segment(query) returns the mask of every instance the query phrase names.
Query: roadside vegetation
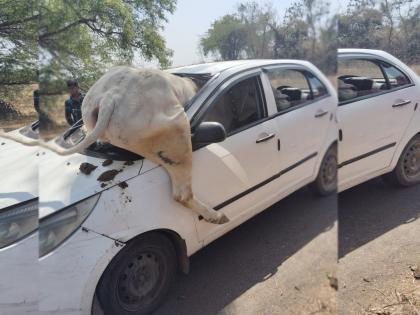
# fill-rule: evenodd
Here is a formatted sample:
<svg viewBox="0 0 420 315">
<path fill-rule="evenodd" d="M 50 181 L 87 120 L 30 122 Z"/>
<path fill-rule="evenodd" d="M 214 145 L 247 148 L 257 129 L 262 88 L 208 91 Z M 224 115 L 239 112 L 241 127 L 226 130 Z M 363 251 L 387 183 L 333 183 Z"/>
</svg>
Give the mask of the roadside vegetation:
<svg viewBox="0 0 420 315">
<path fill-rule="evenodd" d="M 156 62 L 163 68 L 170 67 L 172 54 L 160 33 L 169 15 L 175 11 L 177 0 L 111 0 L 107 1 L 93 0 L 72 1 L 22 0 L 0 0 L 0 72 L 0 126 L 13 128 L 33 120 L 40 114 L 43 130 L 55 130 L 66 126 L 63 114 L 63 103 L 66 96 L 66 79 L 76 78 L 84 92 L 112 65 L 134 63 L 137 58 Z M 335 82 L 336 61 L 335 52 L 338 47 L 371 48 L 386 50 L 395 55 L 420 73 L 420 3 L 412 0 L 352 0 L 339 12 L 331 12 L 331 0 L 295 0 L 281 17 L 275 10 L 273 2 L 242 1 L 229 12 L 214 21 L 206 33 L 202 35 L 198 47 L 199 55 L 217 60 L 228 60 L 256 58 L 282 58 L 305 59 L 314 63 Z M 32 92 L 39 87 L 41 103 L 39 114 L 33 108 Z"/>
</svg>

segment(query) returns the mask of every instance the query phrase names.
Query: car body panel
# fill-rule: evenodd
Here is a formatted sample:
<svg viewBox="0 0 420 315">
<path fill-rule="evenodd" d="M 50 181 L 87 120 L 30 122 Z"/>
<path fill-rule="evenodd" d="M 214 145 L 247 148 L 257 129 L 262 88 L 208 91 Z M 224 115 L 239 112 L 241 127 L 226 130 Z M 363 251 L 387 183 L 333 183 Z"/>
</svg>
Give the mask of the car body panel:
<svg viewBox="0 0 420 315">
<path fill-rule="evenodd" d="M 39 292 L 38 279 L 38 233 L 33 234 L 14 244 L 0 250 L 0 260 L 1 264 L 0 273 L 0 314 L 5 315 L 38 314 L 38 296 Z"/>
<path fill-rule="evenodd" d="M 412 84 L 408 86 L 386 92 L 340 106 L 338 112 L 339 127 L 343 133 L 343 140 L 339 142 L 339 192 L 347 189 L 377 176 L 390 172 L 395 168 L 401 153 L 408 142 L 413 136 L 420 132 L 420 115 L 417 109 L 420 99 L 420 79 L 415 72 L 399 60 L 386 52 L 376 50 L 354 49 L 339 49 L 339 58 L 378 60 L 386 62 L 398 68 L 408 76 Z M 412 101 L 407 106 L 395 107 L 391 105 L 406 100 Z M 357 160 L 351 163 L 352 159 Z"/>
<path fill-rule="evenodd" d="M 98 234 L 92 231 L 83 231 L 80 227 L 59 249 L 40 259 L 38 264 L 39 268 L 40 289 L 39 292 L 39 314 L 81 314 L 88 315 L 91 311 L 91 307 L 96 285 L 110 260 L 122 247 L 109 238 Z"/>
<path fill-rule="evenodd" d="M 297 163 L 285 155 L 286 150 L 278 152 L 276 138 L 258 145 L 255 140 L 267 133 L 287 133 L 286 129 L 278 127 L 286 123 L 277 121 L 272 116 L 276 111 L 272 100 L 267 100 L 267 118 L 259 123 L 229 137 L 223 142 L 210 144 L 193 152 L 193 190 L 198 198 L 212 207 L 217 207 L 233 197 L 241 195 L 221 209 L 232 221 L 223 225 L 208 224 L 192 211 L 172 200 L 170 178 L 163 168 L 147 160 L 138 161 L 118 174 L 114 181 L 106 187 L 101 187 L 95 178 L 105 169 L 114 168 L 117 164 L 104 168 L 100 166 L 103 160 L 78 154 L 62 157 L 49 152 L 44 155 L 40 175 L 42 188 L 41 195 L 41 217 L 52 214 L 64 207 L 96 193 L 102 194 L 95 207 L 80 229 L 52 252 L 39 260 L 44 273 L 53 268 L 54 278 L 45 278 L 43 285 L 45 292 L 41 303 L 42 309 L 54 312 L 61 302 L 72 310 L 86 315 L 93 300 L 94 291 L 99 279 L 107 264 L 120 249 L 114 248 L 115 244 L 124 243 L 146 232 L 160 230 L 172 232 L 185 242 L 188 257 L 212 241 L 316 178 L 322 158 L 329 147 L 337 139 L 337 126 L 335 115 L 336 94 L 331 84 L 314 66 L 307 62 L 291 60 L 254 60 L 193 67 L 189 72 L 215 74 L 195 97 L 187 109 L 187 115 L 192 121 L 192 129 L 199 120 L 199 112 L 206 104 L 210 104 L 218 92 L 226 88 L 232 80 L 251 74 L 259 75 L 264 86 L 262 67 L 269 65 L 290 65 L 303 67 L 314 73 L 329 89 L 329 97 L 309 105 L 305 108 L 303 116 L 312 118 L 318 107 L 324 104 L 331 113 L 326 118 L 322 127 L 314 125 L 304 132 L 290 135 L 289 143 L 300 140 L 298 136 L 307 136 L 317 128 L 323 129 L 316 135 L 325 137 L 314 146 L 304 140 L 301 152 L 312 151 L 318 152 L 307 165 L 301 164 L 286 175 L 270 180 L 272 176 Z M 82 273 L 89 276 L 73 285 L 74 290 L 84 293 L 82 298 L 79 293 L 68 296 L 57 291 L 58 280 L 65 281 L 69 277 L 79 277 L 69 264 L 84 264 L 82 257 L 85 252 L 99 260 L 94 269 L 90 256 L 87 269 Z M 77 174 L 81 162 L 88 162 L 99 166 L 91 175 Z M 305 118 L 301 119 L 298 108 L 287 116 L 288 126 L 301 124 Z M 83 234 L 100 234 L 102 238 L 87 239 Z M 124 179 L 128 186 L 123 188 L 116 184 Z M 185 68 L 169 70 L 178 73 L 186 72 Z M 68 272 L 59 271 L 61 263 Z M 91 244 L 96 242 L 100 244 L 97 249 Z M 273 92 L 265 86 L 265 93 Z M 54 292 L 48 297 L 48 291 Z"/>
<path fill-rule="evenodd" d="M 38 154 L 39 148 L 32 146 L 26 146 L 11 140 L 0 138 L 0 159 L 2 162 L 0 166 L 0 210 L 9 206 L 38 197 Z M 16 130 L 10 133 L 19 134 L 19 130 Z"/>
<path fill-rule="evenodd" d="M 15 243 L 0 249 L 0 314 L 14 315 L 27 314 L 38 314 L 38 268 L 37 264 L 38 252 L 38 234 L 35 232 Z M 1 162 L 0 169 L 0 212 L 5 208 L 25 202 L 34 199 L 38 197 L 38 148 L 36 147 L 23 145 L 12 140 L 4 139 L 0 137 L 0 158 Z M 20 132 L 23 128 L 9 132 L 23 138 L 25 138 Z"/>
<path fill-rule="evenodd" d="M 40 204 L 39 217 L 42 218 L 56 211 L 120 183 L 138 175 L 139 174 L 143 163 L 142 159 L 134 161 L 132 165 L 124 165 L 125 161 L 113 161 L 109 166 L 101 166 L 105 159 L 79 154 L 74 154 L 70 156 L 60 156 L 46 149 L 42 149 L 39 168 L 40 184 Z M 101 188 L 102 182 L 96 179 L 103 173 L 110 170 L 123 170 L 117 174 L 113 180 L 105 182 L 106 186 Z M 98 167 L 88 175 L 82 173 L 79 168 L 82 163 L 89 163 Z"/>
</svg>

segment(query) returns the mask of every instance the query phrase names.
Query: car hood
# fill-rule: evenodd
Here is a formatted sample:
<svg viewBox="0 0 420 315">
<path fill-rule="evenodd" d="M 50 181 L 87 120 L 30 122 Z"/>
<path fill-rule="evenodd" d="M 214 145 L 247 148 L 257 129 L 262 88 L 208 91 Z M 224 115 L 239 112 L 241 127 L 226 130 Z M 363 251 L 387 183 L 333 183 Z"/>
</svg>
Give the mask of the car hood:
<svg viewBox="0 0 420 315">
<path fill-rule="evenodd" d="M 34 146 L 26 146 L 11 140 L 0 137 L 0 195 L 0 210 L 6 207 L 38 197 L 38 174 L 39 148 Z M 20 135 L 18 130 L 13 131 L 9 133 L 13 134 Z"/>
<path fill-rule="evenodd" d="M 54 212 L 95 194 L 101 192 L 132 178 L 139 175 L 143 165 L 143 159 L 130 162 L 120 161 L 113 160 L 111 164 L 104 166 L 101 164 L 107 159 L 79 154 L 74 154 L 67 156 L 61 156 L 45 149 L 40 149 L 40 156 L 39 178 L 40 186 L 40 194 L 39 217 L 42 218 Z M 117 174 L 113 178 L 107 181 L 99 181 L 98 178 L 107 171 L 113 171 Z M 88 163 L 96 168 L 89 174 L 82 172 L 80 168 L 83 163 Z"/>
</svg>

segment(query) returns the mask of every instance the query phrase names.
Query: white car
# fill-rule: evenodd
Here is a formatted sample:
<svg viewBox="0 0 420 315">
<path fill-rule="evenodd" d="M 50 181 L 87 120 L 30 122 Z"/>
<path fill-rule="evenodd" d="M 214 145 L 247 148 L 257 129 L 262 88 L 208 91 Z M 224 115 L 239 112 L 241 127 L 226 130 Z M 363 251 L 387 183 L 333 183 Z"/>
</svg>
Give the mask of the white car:
<svg viewBox="0 0 420 315">
<path fill-rule="evenodd" d="M 289 60 L 246 60 L 197 65 L 169 70 L 175 74 L 192 78 L 203 87 L 185 108 L 191 122 L 193 137 L 193 189 L 199 198 L 217 210 L 222 210 L 230 219 L 229 223 L 221 225 L 207 223 L 189 209 L 183 207 L 172 199 L 169 178 L 163 168 L 130 152 L 102 143 L 94 144 L 82 154 L 59 156 L 51 152 L 41 155 L 39 172 L 40 184 L 40 297 L 39 306 L 41 312 L 63 314 L 91 314 L 95 293 L 106 314 L 145 314 L 155 309 L 163 299 L 177 270 L 188 272 L 190 256 L 211 242 L 296 190 L 310 183 L 315 191 L 325 195 L 336 191 L 337 137 L 338 131 L 336 118 L 337 98 L 335 89 L 325 76 L 313 65 L 305 61 Z M 82 128 L 72 128 L 56 140 L 59 145 L 70 146 L 82 139 L 84 135 Z"/>
<path fill-rule="evenodd" d="M 0 138 L 0 263 L 0 315 L 38 314 L 38 285 L 37 281 L 38 265 L 38 236 L 37 232 L 38 226 L 38 148 L 25 146 L 12 140 Z M 22 138 L 33 139 L 38 138 L 38 122 L 31 125 L 11 132 Z"/>
<path fill-rule="evenodd" d="M 398 59 L 383 51 L 359 49 L 340 49 L 338 53 L 338 89 L 339 105 L 337 114 L 339 123 L 339 152 L 338 156 L 339 164 L 339 192 L 383 174 L 386 180 L 402 186 L 410 186 L 420 182 L 420 111 L 419 107 L 420 99 L 420 79 L 416 73 Z"/>
</svg>

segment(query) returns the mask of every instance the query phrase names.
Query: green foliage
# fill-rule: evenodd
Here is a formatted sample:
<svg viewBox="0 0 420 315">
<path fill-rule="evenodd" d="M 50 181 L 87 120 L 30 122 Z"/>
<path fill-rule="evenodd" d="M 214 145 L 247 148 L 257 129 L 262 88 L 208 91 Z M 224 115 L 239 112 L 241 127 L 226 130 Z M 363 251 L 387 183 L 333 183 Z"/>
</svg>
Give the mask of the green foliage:
<svg viewBox="0 0 420 315">
<path fill-rule="evenodd" d="M 341 47 L 382 49 L 395 55 L 407 63 L 415 64 L 420 62 L 420 56 L 419 52 L 420 48 L 420 3 L 410 0 L 352 0 L 348 5 L 346 12 L 339 19 L 339 43 Z"/>
<path fill-rule="evenodd" d="M 246 43 L 245 47 L 247 58 L 268 58 L 271 56 L 270 47 L 270 38 L 273 36 L 271 26 L 275 20 L 274 10 L 270 4 L 262 6 L 255 2 L 248 2 L 239 4 L 237 11 L 237 15 L 240 19 L 246 30 Z"/>
<path fill-rule="evenodd" d="M 2 87 L 18 84 L 28 84 L 40 81 L 42 91 L 49 92 L 64 90 L 64 79 L 77 78 L 87 88 L 108 68 L 112 65 L 124 63 L 131 63 L 135 55 L 141 57 L 146 61 L 157 60 L 162 67 L 170 65 L 171 52 L 166 47 L 165 42 L 159 32 L 162 28 L 162 23 L 167 21 L 167 14 L 171 14 L 175 9 L 176 0 L 0 0 L 0 68 L 1 74 L 0 83 Z"/>
<path fill-rule="evenodd" d="M 173 13 L 175 6 L 175 0 L 79 0 L 75 1 L 67 0 L 42 0 L 40 6 L 40 32 L 39 36 L 40 56 L 40 80 L 43 90 L 52 91 L 63 86 L 63 80 L 70 77 L 77 78 L 81 83 L 82 87 L 88 88 L 98 77 L 112 65 L 127 63 L 131 63 L 135 53 L 146 60 L 157 59 L 162 67 L 169 66 L 171 53 L 166 47 L 164 39 L 159 33 L 167 13 Z"/>
<path fill-rule="evenodd" d="M 37 9 L 37 0 L 29 0 L 25 1 L 21 0 L 0 0 L 0 74 L 0 86 L 2 90 L 5 89 L 4 85 L 12 85 L 32 83 L 37 81 L 37 64 L 38 58 L 37 35 L 37 24 L 39 16 Z"/>
<path fill-rule="evenodd" d="M 203 51 L 206 56 L 212 52 L 215 56 L 220 55 L 221 60 L 235 60 L 240 58 L 244 52 L 246 41 L 246 30 L 240 19 L 233 15 L 226 15 L 214 22 L 206 35 L 201 40 Z"/>
<path fill-rule="evenodd" d="M 239 5 L 236 12 L 223 16 L 214 22 L 208 32 L 202 38 L 200 44 L 203 51 L 206 56 L 210 53 L 223 60 L 228 60 L 242 58 L 281 58 L 306 59 L 311 61 L 328 73 L 336 71 L 335 57 L 337 33 L 336 24 L 336 17 L 329 14 L 328 9 L 329 3 L 324 0 L 301 0 L 293 3 L 287 10 L 282 19 L 278 20 L 272 6 L 268 4 L 263 6 L 255 2 L 246 2 Z M 237 39 L 234 46 L 230 46 L 233 41 L 227 40 L 233 37 Z"/>
</svg>

